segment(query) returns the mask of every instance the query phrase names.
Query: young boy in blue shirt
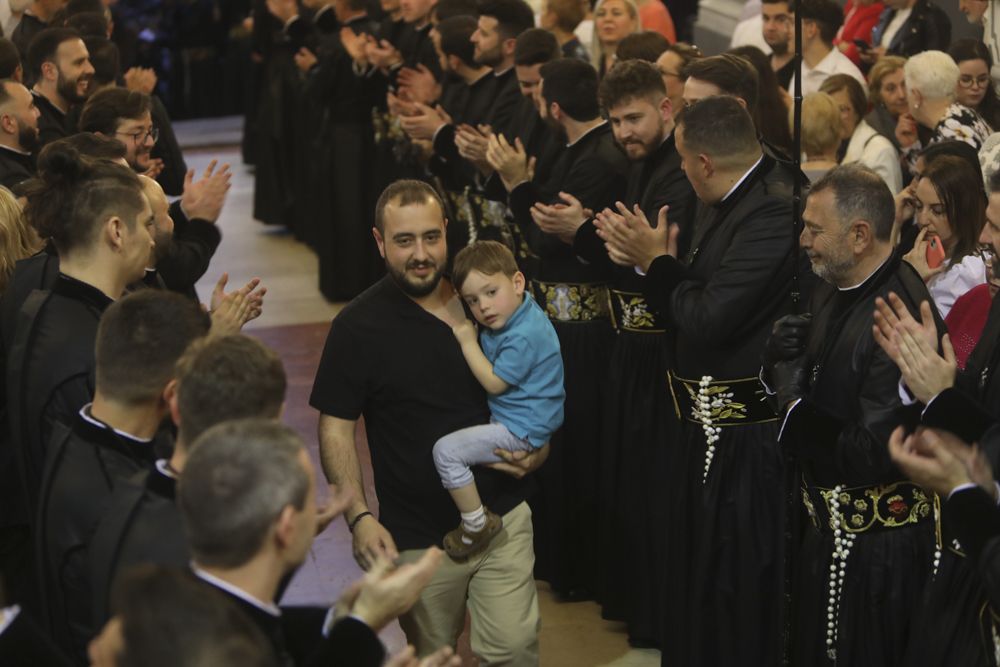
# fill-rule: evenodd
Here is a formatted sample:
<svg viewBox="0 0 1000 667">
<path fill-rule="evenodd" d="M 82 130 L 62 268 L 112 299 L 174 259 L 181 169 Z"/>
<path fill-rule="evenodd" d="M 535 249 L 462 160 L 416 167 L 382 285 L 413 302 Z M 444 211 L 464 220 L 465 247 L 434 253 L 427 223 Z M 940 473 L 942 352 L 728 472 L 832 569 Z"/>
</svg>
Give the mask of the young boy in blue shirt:
<svg viewBox="0 0 1000 667">
<path fill-rule="evenodd" d="M 543 311 L 525 291 L 525 279 L 509 249 L 497 241 L 479 241 L 461 250 L 454 260 L 452 281 L 482 329 L 478 340 L 475 326 L 467 320 L 453 330 L 472 373 L 488 393 L 492 423 L 461 429 L 438 440 L 433 451 L 435 464 L 444 485 L 449 491 L 461 514 L 462 524 L 444 538 L 444 550 L 455 560 L 462 561 L 483 551 L 502 527 L 502 518 L 483 507 L 470 469 L 471 465 L 501 462 L 494 450 L 531 451 L 545 445 L 563 420 L 564 387 L 562 357 L 556 332 Z"/>
</svg>

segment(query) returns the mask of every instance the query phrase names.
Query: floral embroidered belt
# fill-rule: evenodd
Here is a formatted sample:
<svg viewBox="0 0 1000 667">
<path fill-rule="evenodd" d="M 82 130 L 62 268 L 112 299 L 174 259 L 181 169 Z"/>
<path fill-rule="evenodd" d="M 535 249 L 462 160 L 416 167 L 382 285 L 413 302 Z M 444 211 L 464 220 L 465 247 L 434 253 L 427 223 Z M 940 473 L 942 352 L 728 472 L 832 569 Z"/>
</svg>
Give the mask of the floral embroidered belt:
<svg viewBox="0 0 1000 667">
<path fill-rule="evenodd" d="M 588 322 L 601 319 L 605 319 L 609 316 L 608 303 L 608 289 L 605 283 L 556 283 L 533 280 L 531 284 L 536 301 L 543 309 L 551 321 L 564 323 L 577 322 Z"/>
<path fill-rule="evenodd" d="M 643 295 L 637 292 L 629 292 L 609 289 L 609 297 L 612 323 L 617 332 L 626 331 L 640 333 L 664 333 L 666 329 L 665 325 L 649 306 Z"/>
<path fill-rule="evenodd" d="M 668 379 L 677 417 L 701 425 L 709 423 L 714 427 L 731 427 L 774 422 L 778 419 L 766 398 L 763 387 L 757 377 L 729 380 L 723 379 L 705 381 L 686 379 L 669 372 Z"/>
<path fill-rule="evenodd" d="M 375 142 L 380 143 L 389 140 L 398 141 L 405 138 L 405 134 L 402 129 L 398 117 L 374 107 L 372 109 L 372 118 Z"/>
<path fill-rule="evenodd" d="M 822 532 L 833 531 L 831 505 L 841 517 L 841 528 L 849 533 L 862 533 L 867 531 L 900 528 L 931 520 L 934 514 L 933 499 L 921 488 L 909 482 L 902 481 L 889 484 L 870 487 L 841 488 L 838 495 L 833 489 L 802 486 L 803 502 L 815 527 Z"/>
</svg>

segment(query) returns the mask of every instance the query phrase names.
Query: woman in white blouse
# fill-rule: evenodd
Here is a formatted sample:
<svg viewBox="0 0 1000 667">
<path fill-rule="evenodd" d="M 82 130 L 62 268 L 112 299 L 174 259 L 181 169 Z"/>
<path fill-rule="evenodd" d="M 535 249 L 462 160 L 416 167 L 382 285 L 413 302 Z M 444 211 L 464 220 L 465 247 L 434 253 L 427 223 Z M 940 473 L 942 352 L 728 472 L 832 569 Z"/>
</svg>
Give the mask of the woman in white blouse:
<svg viewBox="0 0 1000 667">
<path fill-rule="evenodd" d="M 978 241 L 985 219 L 985 194 L 979 186 L 979 177 L 966 160 L 951 156 L 943 156 L 934 160 L 925 170 L 915 188 L 914 206 L 920 230 L 913 248 L 904 257 L 922 277 L 942 318 L 946 317 L 957 298 L 973 288 L 987 281 L 986 267 Z M 938 267 L 932 267 L 928 260 L 928 247 L 935 239 L 944 249 L 944 260 Z"/>
</svg>

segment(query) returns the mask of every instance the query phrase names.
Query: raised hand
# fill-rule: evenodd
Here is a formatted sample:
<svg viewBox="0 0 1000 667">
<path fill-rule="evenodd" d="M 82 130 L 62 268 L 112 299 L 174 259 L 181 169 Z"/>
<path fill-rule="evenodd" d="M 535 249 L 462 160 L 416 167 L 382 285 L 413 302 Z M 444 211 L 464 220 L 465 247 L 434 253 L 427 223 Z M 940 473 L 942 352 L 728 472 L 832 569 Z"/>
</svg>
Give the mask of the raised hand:
<svg viewBox="0 0 1000 667">
<path fill-rule="evenodd" d="M 361 67 L 365 67 L 369 64 L 366 54 L 366 47 L 367 41 L 364 35 L 360 35 L 356 33 L 349 27 L 341 27 L 339 35 L 341 43 L 349 55 L 356 64 Z"/>
<path fill-rule="evenodd" d="M 899 360 L 897 364 L 901 372 L 903 380 L 907 387 L 920 402 L 926 405 L 941 392 L 953 386 L 957 371 L 956 357 L 948 335 L 943 336 L 941 342 L 943 355 L 939 355 L 936 350 L 936 345 L 932 345 L 923 337 L 902 328 L 894 332 L 894 342 L 899 351 Z"/>
<path fill-rule="evenodd" d="M 260 278 L 254 278 L 242 287 L 232 292 L 226 293 L 225 288 L 228 282 L 228 273 L 223 273 L 213 289 L 209 310 L 212 320 L 212 335 L 227 335 L 239 333 L 245 323 L 257 318 L 261 315 L 266 288 L 260 285 Z"/>
<path fill-rule="evenodd" d="M 294 57 L 295 64 L 301 72 L 307 72 L 313 68 L 318 62 L 318 58 L 312 51 L 305 47 L 301 47 Z"/>
<path fill-rule="evenodd" d="M 946 267 L 944 263 L 935 268 L 930 267 L 926 258 L 928 246 L 930 241 L 927 237 L 929 227 L 922 227 L 919 232 L 912 249 L 907 253 L 903 257 L 918 273 L 925 282 L 929 281 L 932 277 L 944 271 Z"/>
<path fill-rule="evenodd" d="M 403 129 L 412 139 L 419 140 L 431 141 L 439 129 L 447 124 L 436 110 L 422 103 L 417 102 L 412 105 L 412 114 L 400 116 L 400 123 Z"/>
<path fill-rule="evenodd" d="M 543 232 L 555 235 L 566 242 L 571 243 L 579 229 L 589 217 L 578 199 L 569 193 L 560 192 L 559 197 L 565 203 L 553 205 L 547 205 L 539 203 L 534 204 L 530 211 L 533 220 Z"/>
<path fill-rule="evenodd" d="M 503 135 L 492 134 L 487 140 L 485 156 L 486 162 L 497 172 L 508 191 L 512 191 L 516 186 L 530 180 L 531 174 L 530 161 L 519 137 L 512 146 Z"/>
<path fill-rule="evenodd" d="M 678 226 L 670 224 L 668 218 L 668 205 L 659 210 L 657 227 L 651 227 L 644 213 L 637 204 L 631 210 L 621 202 L 616 202 L 614 213 L 607 209 L 596 216 L 595 221 L 598 235 L 602 238 L 612 260 L 616 263 L 626 266 L 637 266 L 645 272 L 656 258 L 663 255 L 677 256 L 677 239 L 680 231 Z"/>
<path fill-rule="evenodd" d="M 936 349 L 938 338 L 937 328 L 930 305 L 926 300 L 920 304 L 920 321 L 915 320 L 901 299 L 893 292 L 889 292 L 887 302 L 878 296 L 875 301 L 876 309 L 874 313 L 873 335 L 876 341 L 897 366 L 900 364 L 900 352 L 893 335 L 895 330 L 905 330 L 916 336 L 922 337 L 930 346 Z"/>
<path fill-rule="evenodd" d="M 215 223 L 219 217 L 231 184 L 230 164 L 226 163 L 216 171 L 217 160 L 213 159 L 206 168 L 200 180 L 194 181 L 194 170 L 189 170 L 185 176 L 183 193 L 181 199 L 181 209 L 189 219 L 199 219 Z"/>
<path fill-rule="evenodd" d="M 442 89 L 440 84 L 435 78 L 432 72 L 424 64 L 419 64 L 416 69 L 407 67 L 403 67 L 400 71 L 397 79 L 401 89 L 406 91 L 412 100 L 430 105 L 440 98 Z"/>
</svg>

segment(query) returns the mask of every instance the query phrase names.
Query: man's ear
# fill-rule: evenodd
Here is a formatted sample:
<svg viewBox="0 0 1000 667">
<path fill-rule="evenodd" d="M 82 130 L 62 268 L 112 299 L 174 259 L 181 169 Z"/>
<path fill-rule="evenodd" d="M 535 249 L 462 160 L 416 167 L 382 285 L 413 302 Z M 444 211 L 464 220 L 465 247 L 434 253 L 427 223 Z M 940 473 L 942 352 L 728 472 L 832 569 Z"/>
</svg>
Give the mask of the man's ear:
<svg viewBox="0 0 1000 667">
<path fill-rule="evenodd" d="M 42 63 L 41 68 L 41 78 L 54 81 L 58 79 L 58 66 L 53 62 L 47 61 Z"/>
<path fill-rule="evenodd" d="M 0 127 L 6 134 L 15 134 L 17 131 L 17 125 L 15 117 L 10 114 L 0 114 Z"/>
<path fill-rule="evenodd" d="M 381 256 L 384 259 L 386 255 L 385 250 L 384 243 L 384 239 L 381 233 L 377 227 L 372 227 L 372 233 L 374 238 Z"/>
<path fill-rule="evenodd" d="M 698 157 L 699 163 L 703 172 L 706 177 L 710 177 L 714 174 L 715 168 L 711 157 L 706 154 L 699 154 Z"/>
<path fill-rule="evenodd" d="M 294 542 L 295 531 L 297 527 L 296 520 L 296 515 L 297 511 L 292 505 L 287 505 L 282 510 L 275 523 L 275 538 L 280 548 L 286 548 Z"/>
<path fill-rule="evenodd" d="M 864 220 L 858 220 L 852 225 L 851 234 L 851 239 L 856 255 L 864 252 L 874 241 L 873 229 L 870 223 Z"/>
<path fill-rule="evenodd" d="M 462 63 L 461 59 L 456 56 L 452 55 L 447 55 L 446 59 L 449 70 L 453 72 L 457 72 L 460 67 L 463 63 Z"/>
<path fill-rule="evenodd" d="M 180 415 L 178 395 L 178 382 L 176 378 L 170 380 L 164 389 L 161 399 L 165 402 L 171 418 L 175 426 L 180 427 Z"/>
<path fill-rule="evenodd" d="M 501 45 L 503 54 L 507 57 L 512 57 L 514 53 L 516 44 L 516 39 L 504 39 Z"/>
<path fill-rule="evenodd" d="M 107 219 L 104 228 L 107 235 L 108 241 L 116 252 L 120 251 L 124 247 L 125 228 L 125 224 L 123 220 L 117 216 L 113 216 Z"/>
<path fill-rule="evenodd" d="M 668 96 L 664 96 L 659 105 L 660 114 L 663 120 L 673 122 L 673 115 L 672 102 Z"/>
</svg>

